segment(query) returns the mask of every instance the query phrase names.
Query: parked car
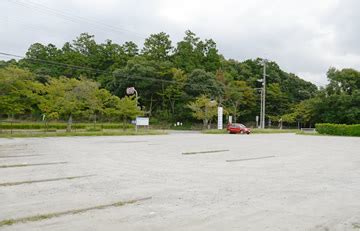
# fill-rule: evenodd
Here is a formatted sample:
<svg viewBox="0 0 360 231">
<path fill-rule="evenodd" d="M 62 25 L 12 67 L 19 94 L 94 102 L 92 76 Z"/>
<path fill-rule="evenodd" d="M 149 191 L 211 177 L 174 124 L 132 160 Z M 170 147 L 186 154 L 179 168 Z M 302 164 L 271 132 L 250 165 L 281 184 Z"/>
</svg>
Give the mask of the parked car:
<svg viewBox="0 0 360 231">
<path fill-rule="evenodd" d="M 244 125 L 243 124 L 235 123 L 231 123 L 233 124 L 228 124 L 227 127 L 227 131 L 231 134 L 235 134 L 239 133 L 244 134 L 250 134 L 251 132 L 251 130 Z"/>
</svg>

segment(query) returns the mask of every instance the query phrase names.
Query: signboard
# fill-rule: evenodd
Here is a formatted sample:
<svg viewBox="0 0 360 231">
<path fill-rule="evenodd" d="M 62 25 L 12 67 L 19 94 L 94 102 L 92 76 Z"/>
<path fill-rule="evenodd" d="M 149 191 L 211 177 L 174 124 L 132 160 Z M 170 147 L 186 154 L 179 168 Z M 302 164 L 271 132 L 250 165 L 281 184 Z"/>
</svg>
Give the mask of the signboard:
<svg viewBox="0 0 360 231">
<path fill-rule="evenodd" d="M 218 107 L 218 129 L 223 129 L 223 107 Z"/>
<path fill-rule="evenodd" d="M 136 126 L 149 126 L 149 118 L 147 117 L 136 117 Z"/>
</svg>

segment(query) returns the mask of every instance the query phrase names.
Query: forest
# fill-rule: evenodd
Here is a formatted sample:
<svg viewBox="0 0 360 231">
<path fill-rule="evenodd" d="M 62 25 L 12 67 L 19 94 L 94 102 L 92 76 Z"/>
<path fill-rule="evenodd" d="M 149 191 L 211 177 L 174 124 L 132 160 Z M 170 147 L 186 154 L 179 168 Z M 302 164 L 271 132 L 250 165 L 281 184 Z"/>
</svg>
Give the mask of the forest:
<svg viewBox="0 0 360 231">
<path fill-rule="evenodd" d="M 51 44 L 34 43 L 30 46 L 25 55 L 20 57 L 10 54 L 2 54 L 14 59 L 0 61 L 0 118 L 5 119 L 16 119 L 38 121 L 46 118 L 50 120 L 105 121 L 129 121 L 139 114 L 151 117 L 151 123 L 173 123 L 179 121 L 183 123 L 209 123 L 216 120 L 217 105 L 223 106 L 226 115 L 232 115 L 235 121 L 254 126 L 255 118 L 260 112 L 260 93 L 262 74 L 262 58 L 241 61 L 225 58 L 218 50 L 215 42 L 211 39 L 201 39 L 194 32 L 186 31 L 183 39 L 175 44 L 171 40 L 169 35 L 163 32 L 149 35 L 141 46 L 130 41 L 120 45 L 108 39 L 102 43 L 97 43 L 94 36 L 84 32 L 72 41 L 66 42 L 61 48 Z M 276 124 L 280 119 L 289 126 L 311 127 L 316 123 L 330 123 L 353 124 L 360 123 L 360 72 L 351 68 L 337 69 L 330 67 L 327 73 L 328 83 L 325 87 L 318 87 L 294 74 L 283 71 L 276 62 L 270 60 L 267 64 L 266 101 L 266 120 Z M 140 97 L 126 96 L 127 87 L 135 87 Z"/>
</svg>

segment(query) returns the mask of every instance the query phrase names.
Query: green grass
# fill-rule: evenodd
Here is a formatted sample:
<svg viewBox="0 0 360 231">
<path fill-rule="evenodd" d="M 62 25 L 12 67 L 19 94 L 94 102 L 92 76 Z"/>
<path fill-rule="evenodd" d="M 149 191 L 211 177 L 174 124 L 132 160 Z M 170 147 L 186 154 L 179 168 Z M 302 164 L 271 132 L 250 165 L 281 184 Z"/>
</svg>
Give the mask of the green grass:
<svg viewBox="0 0 360 231">
<path fill-rule="evenodd" d="M 207 150 L 209 151 L 205 151 L 189 152 L 184 152 L 181 154 L 185 155 L 189 155 L 202 154 L 215 153 L 222 152 L 226 152 L 230 150 Z"/>
<path fill-rule="evenodd" d="M 222 130 L 218 129 L 210 129 L 206 130 L 202 130 L 201 132 L 205 134 L 226 134 L 228 133 L 226 129 L 220 129 Z"/>
<path fill-rule="evenodd" d="M 321 134 L 317 132 L 308 133 L 308 132 L 299 131 L 295 134 L 299 135 L 312 136 L 321 136 L 336 137 L 358 137 L 356 136 L 351 136 L 335 135 L 325 134 Z"/>
<path fill-rule="evenodd" d="M 299 130 L 295 129 L 260 129 L 254 128 L 256 129 L 251 129 L 251 133 L 254 134 L 266 134 L 283 133 L 295 133 Z M 217 130 L 219 129 L 211 129 L 207 130 L 203 130 L 202 133 L 207 134 L 225 134 L 229 133 L 225 130 L 227 129 Z"/>
<path fill-rule="evenodd" d="M 22 167 L 35 166 L 52 165 L 65 164 L 68 162 L 51 162 L 49 163 L 43 163 L 27 164 L 20 164 L 4 165 L 0 165 L 0 168 L 13 168 Z"/>
<path fill-rule="evenodd" d="M 257 129 L 251 129 L 251 133 L 256 134 L 265 134 L 282 133 L 295 133 L 299 131 L 298 129 L 259 129 L 255 128 Z"/>
<path fill-rule="evenodd" d="M 67 123 L 65 122 L 49 122 L 47 126 L 48 127 L 46 127 L 44 122 L 28 122 L 18 121 L 14 122 L 4 121 L 0 121 L 0 129 L 15 130 L 20 129 L 24 130 L 43 129 L 66 129 L 67 127 Z M 90 122 L 88 123 L 73 123 L 72 126 L 73 129 L 122 129 L 124 124 L 120 123 L 97 123 L 95 124 Z M 134 128 L 134 125 L 130 124 L 125 124 L 125 128 Z"/>
<path fill-rule="evenodd" d="M 101 205 L 97 206 L 80 209 L 69 210 L 67 211 L 50 213 L 31 216 L 19 218 L 12 219 L 8 219 L 0 221 L 0 227 L 5 226 L 13 225 L 19 223 L 32 222 L 49 219 L 62 216 L 76 214 L 83 213 L 88 211 L 95 210 L 104 209 L 112 207 L 118 207 L 123 206 L 127 204 L 134 204 L 134 203 L 142 201 L 151 199 L 151 197 L 146 197 L 148 198 L 142 198 L 134 200 L 126 201 L 122 201 L 110 204 Z"/>
<path fill-rule="evenodd" d="M 124 130 L 126 131 L 120 130 L 111 130 L 109 131 L 89 131 L 67 132 L 63 131 L 59 132 L 53 132 L 49 133 L 43 132 L 37 133 L 39 132 L 25 132 L 9 134 L 10 133 L 0 133 L 0 138 L 16 138 L 47 137 L 56 137 L 77 136 L 119 136 L 140 135 L 161 135 L 166 134 L 166 132 L 158 130 L 138 130 L 137 132 L 134 130 Z"/>
<path fill-rule="evenodd" d="M 28 181 L 12 182 L 2 183 L 1 182 L 0 187 L 12 186 L 24 184 L 30 184 L 37 183 L 48 182 L 57 181 L 66 180 L 70 180 L 82 178 L 93 176 L 94 175 L 86 175 L 82 176 L 73 176 L 69 177 L 55 178 L 46 179 L 38 180 Z"/>
</svg>

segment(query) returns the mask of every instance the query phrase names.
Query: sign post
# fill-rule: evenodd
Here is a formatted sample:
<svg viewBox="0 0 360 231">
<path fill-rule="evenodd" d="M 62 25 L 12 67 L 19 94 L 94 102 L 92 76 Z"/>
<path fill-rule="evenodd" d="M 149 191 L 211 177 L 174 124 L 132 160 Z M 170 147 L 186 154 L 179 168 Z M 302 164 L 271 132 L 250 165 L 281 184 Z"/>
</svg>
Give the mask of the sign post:
<svg viewBox="0 0 360 231">
<path fill-rule="evenodd" d="M 136 130 L 137 132 L 138 126 L 149 126 L 149 118 L 147 117 L 136 117 L 136 122 L 135 127 L 136 125 Z"/>
<path fill-rule="evenodd" d="M 218 128 L 219 130 L 223 129 L 223 107 L 218 107 Z"/>
</svg>

